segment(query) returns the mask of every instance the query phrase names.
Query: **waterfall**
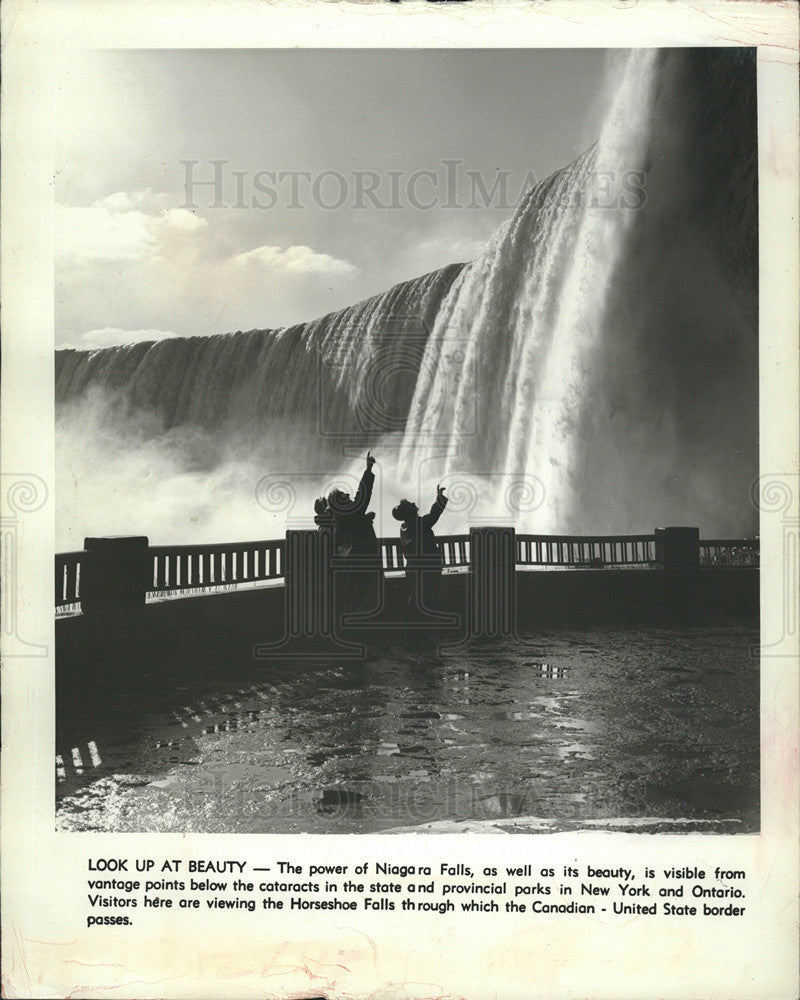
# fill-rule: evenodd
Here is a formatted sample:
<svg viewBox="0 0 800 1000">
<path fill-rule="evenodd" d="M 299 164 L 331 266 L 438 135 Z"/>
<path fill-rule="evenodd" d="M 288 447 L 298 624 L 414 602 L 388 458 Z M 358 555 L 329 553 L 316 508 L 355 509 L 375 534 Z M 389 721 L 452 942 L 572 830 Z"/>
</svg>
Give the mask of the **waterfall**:
<svg viewBox="0 0 800 1000">
<path fill-rule="evenodd" d="M 574 162 L 532 188 L 475 260 L 414 279 L 350 308 L 296 327 L 138 344 L 96 351 L 61 350 L 56 357 L 58 548 L 79 548 L 84 534 L 144 533 L 159 542 L 272 537 L 311 513 L 310 500 L 340 475 L 350 482 L 367 447 L 379 454 L 378 528 L 387 534 L 397 530 L 387 512 L 403 494 L 425 506 L 439 481 L 450 488 L 447 531 L 483 521 L 515 523 L 519 530 L 586 533 L 649 532 L 658 524 L 695 524 L 707 536 L 753 534 L 758 520 L 749 500 L 750 483 L 758 475 L 757 178 L 754 57 L 746 50 L 640 50 L 618 60 L 617 80 L 597 142 Z"/>
<path fill-rule="evenodd" d="M 65 350 L 56 352 L 57 536 L 60 550 L 81 548 L 86 534 L 146 533 L 154 543 L 280 537 L 290 517 L 296 526 L 311 523 L 313 498 L 336 484 L 352 490 L 358 479 L 347 473 L 347 454 L 366 451 L 386 435 L 399 434 L 404 427 L 427 337 L 442 301 L 462 266 L 455 264 L 396 286 L 352 307 L 295 327 L 142 343 L 91 351 Z"/>
<path fill-rule="evenodd" d="M 262 433 L 283 417 L 317 419 L 317 395 L 307 389 L 319 380 L 327 432 L 336 433 L 351 429 L 355 410 L 375 392 L 375 359 L 383 370 L 399 377 L 381 383 L 384 418 L 403 426 L 414 385 L 405 375 L 416 377 L 416 368 L 403 340 L 407 332 L 425 340 L 440 304 L 461 266 L 456 264 L 402 284 L 347 309 L 290 328 L 139 343 L 105 349 L 57 351 L 56 359 L 56 402 L 61 405 L 96 390 L 116 396 L 128 414 L 143 410 L 153 415 L 164 432 L 181 425 L 195 425 L 212 431 L 233 422 L 238 433 Z"/>
<path fill-rule="evenodd" d="M 480 256 L 462 271 L 435 321 L 407 423 L 400 464 L 408 476 L 437 431 L 446 440 L 438 477 L 463 490 L 471 514 L 488 509 L 523 530 L 546 532 L 647 532 L 662 523 L 697 523 L 705 533 L 753 533 L 757 520 L 747 498 L 757 471 L 757 339 L 754 69 L 743 52 L 722 60 L 711 53 L 641 51 L 628 55 L 598 143 L 568 167 L 532 189 L 510 222 L 496 233 Z M 457 381 L 445 358 L 463 357 Z"/>
</svg>

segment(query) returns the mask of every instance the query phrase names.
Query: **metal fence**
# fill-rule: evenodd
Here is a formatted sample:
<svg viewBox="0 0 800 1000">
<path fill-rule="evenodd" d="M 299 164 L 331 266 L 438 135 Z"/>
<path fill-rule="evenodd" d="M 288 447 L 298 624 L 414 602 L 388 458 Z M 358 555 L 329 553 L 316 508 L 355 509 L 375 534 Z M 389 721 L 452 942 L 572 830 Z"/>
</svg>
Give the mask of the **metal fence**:
<svg viewBox="0 0 800 1000">
<path fill-rule="evenodd" d="M 151 546 L 147 552 L 152 559 L 152 578 L 148 591 L 159 595 L 178 593 L 204 587 L 211 588 L 277 580 L 283 577 L 285 541 L 281 539 L 238 543 L 184 546 Z M 516 564 L 522 567 L 640 567 L 656 565 L 654 535 L 592 536 L 517 534 L 516 539 Z M 759 567 L 759 539 L 721 540 L 699 540 L 699 564 L 704 567 Z M 81 601 L 81 565 L 87 553 L 79 551 L 57 554 L 55 558 L 55 606 L 65 610 Z M 470 562 L 469 534 L 437 536 L 445 568 L 469 567 Z M 398 538 L 380 538 L 379 543 L 382 565 L 385 572 L 402 572 L 405 565 Z"/>
<path fill-rule="evenodd" d="M 82 558 L 86 555 L 83 551 L 56 554 L 55 560 L 55 604 L 57 608 L 79 603 L 80 598 L 80 570 Z"/>
<path fill-rule="evenodd" d="M 744 566 L 749 567 L 758 567 L 760 563 L 760 552 L 759 539 L 733 540 L 700 540 L 699 547 L 699 560 L 701 566 L 728 567 Z"/>
<path fill-rule="evenodd" d="M 530 566 L 596 567 L 649 565 L 655 563 L 655 541 L 653 535 L 603 536 L 580 536 L 524 535 L 518 534 L 516 538 L 517 544 L 517 565 Z"/>
<path fill-rule="evenodd" d="M 263 581 L 281 578 L 283 574 L 283 562 L 284 540 L 190 546 L 151 546 L 149 551 L 153 558 L 152 591 L 179 591 L 205 586 L 215 586 Z"/>
<path fill-rule="evenodd" d="M 281 539 L 255 542 L 183 546 L 150 546 L 147 557 L 152 558 L 152 573 L 148 593 L 177 593 L 203 587 L 216 587 L 280 579 L 283 575 L 283 554 L 285 542 Z M 55 567 L 55 608 L 65 608 L 80 602 L 81 590 L 80 585 L 81 565 L 86 556 L 84 551 L 56 554 Z"/>
</svg>

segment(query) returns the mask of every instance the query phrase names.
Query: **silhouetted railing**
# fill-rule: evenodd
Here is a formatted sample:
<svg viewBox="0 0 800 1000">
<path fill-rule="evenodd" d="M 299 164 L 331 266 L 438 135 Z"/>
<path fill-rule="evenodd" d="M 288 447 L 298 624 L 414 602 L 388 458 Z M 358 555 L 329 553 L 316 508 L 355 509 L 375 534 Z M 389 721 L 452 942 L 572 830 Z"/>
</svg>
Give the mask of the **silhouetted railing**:
<svg viewBox="0 0 800 1000">
<path fill-rule="evenodd" d="M 246 542 L 183 546 L 151 546 L 146 549 L 146 559 L 152 559 L 152 577 L 148 576 L 147 594 L 163 596 L 204 588 L 213 589 L 278 580 L 283 578 L 285 541 L 281 539 Z M 521 567 L 643 567 L 661 565 L 657 556 L 655 535 L 589 536 L 517 534 L 516 539 L 516 566 Z M 699 565 L 705 567 L 759 567 L 759 539 L 719 540 L 699 541 Z M 81 597 L 81 566 L 88 554 L 83 551 L 56 554 L 55 560 L 55 607 L 64 610 L 79 604 Z M 437 536 L 446 569 L 469 568 L 471 555 L 469 534 Z M 398 538 L 380 538 L 379 543 L 384 572 L 402 572 L 405 566 Z"/>
<path fill-rule="evenodd" d="M 204 586 L 216 586 L 265 581 L 282 577 L 284 540 L 188 546 L 150 546 L 149 551 L 153 558 L 152 590 L 161 592 L 186 590 Z"/>
<path fill-rule="evenodd" d="M 149 580 L 148 593 L 169 594 L 205 587 L 217 587 L 282 579 L 284 539 L 251 542 L 186 546 L 149 546 L 148 557 L 152 557 L 152 575 Z M 56 554 L 55 577 L 55 604 L 58 609 L 80 602 L 80 580 L 81 564 L 86 557 L 85 551 Z"/>
<path fill-rule="evenodd" d="M 379 542 L 381 554 L 381 561 L 384 571 L 400 571 L 404 570 L 405 562 L 401 550 L 399 540 L 382 538 Z"/>
<path fill-rule="evenodd" d="M 443 559 L 445 567 L 465 567 L 470 565 L 470 542 L 469 535 L 448 535 L 446 536 L 438 536 L 437 539 Z"/>
<path fill-rule="evenodd" d="M 759 539 L 735 540 L 701 540 L 699 544 L 699 558 L 701 566 L 709 566 L 728 567 L 739 566 L 758 567 L 760 562 Z"/>
<path fill-rule="evenodd" d="M 81 561 L 85 554 L 83 551 L 56 554 L 55 560 L 55 604 L 57 608 L 78 603 L 80 596 L 80 569 Z"/>
<path fill-rule="evenodd" d="M 586 567 L 640 565 L 649 565 L 655 563 L 655 540 L 653 535 L 603 536 L 588 537 L 582 536 L 522 535 L 517 534 L 517 565 L 530 566 L 547 566 Z"/>
<path fill-rule="evenodd" d="M 438 535 L 437 540 L 445 568 L 469 567 L 470 548 L 468 535 Z M 380 538 L 378 541 L 381 553 L 381 560 L 384 571 L 390 572 L 404 571 L 405 561 L 401 551 L 398 538 Z"/>
</svg>

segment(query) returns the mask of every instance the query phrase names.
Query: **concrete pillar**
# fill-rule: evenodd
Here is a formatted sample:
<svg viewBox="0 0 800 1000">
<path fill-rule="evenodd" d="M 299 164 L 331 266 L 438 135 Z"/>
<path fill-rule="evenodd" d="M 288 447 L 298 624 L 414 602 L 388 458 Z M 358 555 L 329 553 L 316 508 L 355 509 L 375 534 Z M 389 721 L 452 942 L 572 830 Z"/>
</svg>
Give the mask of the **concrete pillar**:
<svg viewBox="0 0 800 1000">
<path fill-rule="evenodd" d="M 483 527 L 470 529 L 470 572 L 468 594 L 468 636 L 489 638 L 509 636 L 516 634 L 516 545 L 515 530 L 510 527 Z"/>
<path fill-rule="evenodd" d="M 682 620 L 693 617 L 700 607 L 702 594 L 699 585 L 699 529 L 692 527 L 669 527 L 655 529 L 656 560 L 664 568 L 662 610 L 668 617 L 676 617 Z"/>
<path fill-rule="evenodd" d="M 655 529 L 655 558 L 667 571 L 678 572 L 690 570 L 699 567 L 699 529 L 694 527 L 668 527 Z"/>
<path fill-rule="evenodd" d="M 362 657 L 365 651 L 362 645 L 341 642 L 336 635 L 336 601 L 332 552 L 334 532 L 329 527 L 318 530 L 290 530 L 286 532 L 283 564 L 285 593 L 283 638 L 275 643 L 255 645 L 253 652 L 254 659 L 311 658 L 318 656 L 337 657 Z"/>
<path fill-rule="evenodd" d="M 84 541 L 85 556 L 81 559 L 80 576 L 80 602 L 84 615 L 107 615 L 109 619 L 144 607 L 146 592 L 152 585 L 152 561 L 149 555 L 149 542 L 147 536 L 119 536 L 115 537 L 87 537 Z"/>
</svg>

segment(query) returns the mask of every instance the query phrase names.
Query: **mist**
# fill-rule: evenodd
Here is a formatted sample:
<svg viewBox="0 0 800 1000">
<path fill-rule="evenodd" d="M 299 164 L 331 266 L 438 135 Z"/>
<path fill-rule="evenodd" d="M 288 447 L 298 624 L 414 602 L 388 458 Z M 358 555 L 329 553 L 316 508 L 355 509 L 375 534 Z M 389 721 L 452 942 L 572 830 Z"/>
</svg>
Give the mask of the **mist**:
<svg viewBox="0 0 800 1000">
<path fill-rule="evenodd" d="M 86 535 L 146 534 L 155 545 L 279 538 L 287 527 L 313 527 L 313 499 L 336 485 L 354 493 L 368 448 L 378 457 L 374 510 L 379 534 L 396 535 L 391 509 L 404 496 L 427 509 L 440 482 L 453 498 L 439 531 L 452 534 L 478 523 L 514 523 L 519 530 L 565 533 L 640 533 L 665 524 L 695 524 L 705 537 L 742 537 L 758 531 L 749 488 L 758 474 L 758 242 L 755 59 L 749 50 L 648 50 L 615 57 L 602 132 L 584 155 L 534 187 L 475 259 L 403 283 L 365 302 L 295 327 L 148 342 L 91 351 L 64 350 L 56 356 L 57 543 L 60 550 L 79 549 Z"/>
</svg>

